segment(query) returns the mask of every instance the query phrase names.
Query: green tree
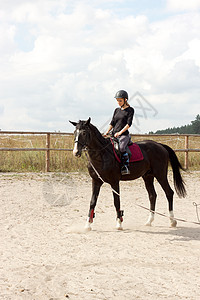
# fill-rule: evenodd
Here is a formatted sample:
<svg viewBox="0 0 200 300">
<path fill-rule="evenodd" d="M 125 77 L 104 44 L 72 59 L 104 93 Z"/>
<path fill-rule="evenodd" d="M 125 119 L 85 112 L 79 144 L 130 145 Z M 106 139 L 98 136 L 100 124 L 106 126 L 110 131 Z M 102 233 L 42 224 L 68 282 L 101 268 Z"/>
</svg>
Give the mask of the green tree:
<svg viewBox="0 0 200 300">
<path fill-rule="evenodd" d="M 199 114 L 197 115 L 195 120 L 191 122 L 192 124 L 192 129 L 194 130 L 192 130 L 194 134 L 200 134 L 200 115 Z"/>
<path fill-rule="evenodd" d="M 200 116 L 199 114 L 195 117 L 197 118 L 193 121 L 191 121 L 191 124 L 186 125 L 179 127 L 168 128 L 164 130 L 158 130 L 157 129 L 156 134 L 170 134 L 174 133 L 185 134 L 200 134 Z"/>
</svg>

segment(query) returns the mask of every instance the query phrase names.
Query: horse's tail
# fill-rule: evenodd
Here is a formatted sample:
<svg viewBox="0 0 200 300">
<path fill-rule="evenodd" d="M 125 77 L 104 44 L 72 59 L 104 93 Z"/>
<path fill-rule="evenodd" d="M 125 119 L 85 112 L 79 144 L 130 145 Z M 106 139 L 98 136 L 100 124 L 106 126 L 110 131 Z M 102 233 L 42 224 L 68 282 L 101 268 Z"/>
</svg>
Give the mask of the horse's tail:
<svg viewBox="0 0 200 300">
<path fill-rule="evenodd" d="M 175 189 L 179 197 L 185 197 L 187 193 L 186 194 L 185 183 L 181 175 L 180 170 L 181 169 L 185 171 L 185 170 L 180 163 L 176 154 L 173 149 L 166 145 L 162 144 L 161 145 L 168 151 L 169 155 L 169 159 L 172 167 L 173 172 L 173 176 Z"/>
</svg>

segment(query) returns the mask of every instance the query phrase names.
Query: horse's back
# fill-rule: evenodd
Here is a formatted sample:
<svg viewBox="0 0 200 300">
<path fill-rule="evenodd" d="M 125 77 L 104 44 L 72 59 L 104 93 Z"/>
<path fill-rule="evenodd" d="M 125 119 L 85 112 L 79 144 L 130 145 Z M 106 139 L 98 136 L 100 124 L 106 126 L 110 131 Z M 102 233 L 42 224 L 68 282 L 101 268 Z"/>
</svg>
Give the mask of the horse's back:
<svg viewBox="0 0 200 300">
<path fill-rule="evenodd" d="M 155 141 L 149 140 L 146 140 L 142 141 L 136 142 L 140 148 L 143 154 L 150 163 L 151 167 L 151 168 L 156 167 L 162 168 L 163 165 L 163 167 L 168 165 L 169 155 L 167 150 L 159 143 Z"/>
<path fill-rule="evenodd" d="M 136 142 L 135 143 L 140 147 L 141 151 L 146 152 L 153 152 L 154 154 L 158 153 L 160 154 L 162 153 L 166 155 L 168 153 L 166 149 L 162 146 L 163 145 L 155 141 L 151 140 L 145 140 Z"/>
</svg>

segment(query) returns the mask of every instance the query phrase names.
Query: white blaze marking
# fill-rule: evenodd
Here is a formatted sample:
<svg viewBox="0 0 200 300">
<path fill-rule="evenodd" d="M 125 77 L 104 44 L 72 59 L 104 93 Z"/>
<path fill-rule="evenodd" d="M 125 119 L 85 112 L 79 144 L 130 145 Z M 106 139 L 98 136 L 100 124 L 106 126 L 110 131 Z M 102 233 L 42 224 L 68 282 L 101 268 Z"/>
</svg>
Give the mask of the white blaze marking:
<svg viewBox="0 0 200 300">
<path fill-rule="evenodd" d="M 74 147 L 73 151 L 73 155 L 76 156 L 76 154 L 78 151 L 78 144 L 79 130 L 77 130 L 76 134 Z"/>
<path fill-rule="evenodd" d="M 76 141 L 74 147 L 73 151 L 73 155 L 76 156 L 76 154 L 78 151 L 77 143 Z"/>
</svg>

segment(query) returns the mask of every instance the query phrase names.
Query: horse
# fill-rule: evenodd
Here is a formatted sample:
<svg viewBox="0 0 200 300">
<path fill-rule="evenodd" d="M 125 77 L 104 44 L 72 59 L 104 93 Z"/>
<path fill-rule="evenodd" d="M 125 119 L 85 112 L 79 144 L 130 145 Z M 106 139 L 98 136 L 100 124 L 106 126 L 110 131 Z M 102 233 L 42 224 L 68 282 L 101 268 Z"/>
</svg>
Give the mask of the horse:
<svg viewBox="0 0 200 300">
<path fill-rule="evenodd" d="M 80 120 L 77 122 L 68 121 L 75 126 L 74 137 L 74 144 L 73 155 L 76 157 L 80 157 L 83 150 L 87 150 L 89 163 L 88 164 L 88 170 L 92 180 L 92 193 L 88 215 L 85 227 L 88 230 L 92 230 L 91 226 L 95 213 L 94 213 L 101 186 L 105 182 L 111 185 L 113 193 L 115 207 L 117 216 L 116 220 L 117 222 L 116 227 L 118 230 L 122 230 L 123 212 L 120 208 L 119 182 L 133 180 L 142 177 L 144 181 L 146 189 L 148 193 L 150 204 L 150 211 L 148 219 L 145 225 L 150 226 L 154 220 L 156 201 L 157 195 L 154 186 L 154 179 L 156 178 L 164 191 L 168 202 L 170 225 L 176 228 L 177 222 L 174 218 L 173 205 L 173 198 L 174 192 L 170 186 L 167 178 L 168 168 L 168 162 L 170 161 L 172 167 L 174 186 L 179 197 L 185 197 L 186 195 L 185 183 L 180 173 L 180 169 L 184 170 L 179 161 L 173 149 L 166 145 L 151 140 L 147 140 L 136 142 L 142 151 L 143 156 L 143 160 L 132 163 L 129 164 L 130 174 L 126 175 L 121 175 L 121 167 L 114 154 L 111 138 L 103 137 L 99 130 L 91 123 L 91 117 L 87 120 Z"/>
</svg>

